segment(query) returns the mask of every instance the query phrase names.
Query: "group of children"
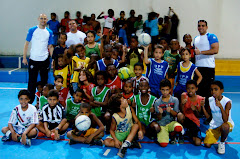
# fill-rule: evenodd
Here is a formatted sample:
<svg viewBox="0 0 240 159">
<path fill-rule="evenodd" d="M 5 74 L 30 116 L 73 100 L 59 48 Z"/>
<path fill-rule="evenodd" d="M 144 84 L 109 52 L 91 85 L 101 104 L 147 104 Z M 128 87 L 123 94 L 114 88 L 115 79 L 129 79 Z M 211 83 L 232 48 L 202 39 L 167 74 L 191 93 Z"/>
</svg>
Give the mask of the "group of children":
<svg viewBox="0 0 240 159">
<path fill-rule="evenodd" d="M 204 140 L 204 146 L 209 147 L 216 142 L 221 135 L 221 140 L 218 147 L 218 153 L 222 154 L 225 153 L 225 143 L 228 133 L 232 131 L 234 124 L 231 118 L 231 100 L 222 95 L 224 89 L 223 85 L 220 81 L 216 81 L 211 84 L 211 89 L 212 97 L 206 99 L 196 94 L 198 85 L 201 81 L 202 77 L 197 68 L 192 61 L 194 57 L 189 47 L 191 43 L 189 34 L 184 35 L 184 41 L 188 47 L 180 48 L 178 40 L 173 39 L 169 46 L 165 39 L 160 40 L 160 45 L 155 45 L 151 54 L 151 46 L 138 46 L 138 38 L 135 36 L 131 37 L 130 49 L 120 43 L 106 44 L 102 43 L 102 47 L 98 48 L 91 48 L 92 44 L 96 46 L 94 39 L 96 34 L 91 30 L 87 34 L 88 45 L 78 44 L 65 49 L 64 54 L 57 55 L 57 59 L 54 62 L 54 85 L 48 84 L 41 88 L 40 82 L 38 88 L 38 98 L 36 108 L 29 103 L 29 92 L 26 90 L 20 90 L 18 97 L 20 105 L 16 106 L 13 110 L 7 127 L 1 128 L 4 134 L 3 141 L 12 140 L 21 142 L 25 145 L 31 145 L 30 138 L 45 136 L 57 140 L 66 133 L 69 140 L 69 144 L 80 143 L 85 143 L 97 145 L 103 145 L 119 148 L 118 155 L 123 158 L 128 148 L 142 148 L 138 140 L 142 140 L 146 136 L 152 139 L 156 139 L 161 147 L 166 147 L 169 142 L 172 144 L 184 142 L 184 135 L 195 145 L 199 146 L 203 140 L 200 129 L 200 122 L 199 118 L 203 115 L 207 118 L 212 118 Z M 89 130 L 83 132 L 78 130 L 74 124 L 75 118 L 81 115 L 87 115 L 91 120 L 91 125 Z M 118 75 L 118 69 L 124 66 L 129 67 L 130 73 L 130 78 L 123 80 Z M 206 111 L 205 105 L 207 102 L 210 107 L 212 113 Z M 110 135 L 103 141 L 104 132 Z M 194 75 L 198 76 L 197 81 L 192 80 Z M 66 38 L 62 37 L 62 45 Z"/>
</svg>

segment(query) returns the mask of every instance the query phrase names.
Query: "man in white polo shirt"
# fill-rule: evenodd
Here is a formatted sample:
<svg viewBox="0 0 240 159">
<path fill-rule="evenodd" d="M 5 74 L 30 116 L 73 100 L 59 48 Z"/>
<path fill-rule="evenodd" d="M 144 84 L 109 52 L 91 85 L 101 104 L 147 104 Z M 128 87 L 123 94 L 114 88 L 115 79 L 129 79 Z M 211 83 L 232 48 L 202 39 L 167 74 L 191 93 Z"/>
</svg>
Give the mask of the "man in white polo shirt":
<svg viewBox="0 0 240 159">
<path fill-rule="evenodd" d="M 75 45 L 80 43 L 83 44 L 84 42 L 85 37 L 86 39 L 86 34 L 82 32 L 77 30 L 77 24 L 75 20 L 71 20 L 70 22 L 69 20 L 69 26 L 70 32 L 67 33 L 67 39 L 66 43 L 67 47 L 70 47 L 70 45 Z"/>
<path fill-rule="evenodd" d="M 35 96 L 36 88 L 38 72 L 40 72 L 41 80 L 44 85 L 47 84 L 49 67 L 49 52 L 51 57 L 52 56 L 53 50 L 53 45 L 52 47 L 53 41 L 53 32 L 45 26 L 48 20 L 46 15 L 44 14 L 40 14 L 38 18 L 39 24 L 29 29 L 28 32 L 24 46 L 22 63 L 25 65 L 29 64 L 28 68 L 29 78 L 28 85 L 28 89 L 30 92 L 30 103 L 34 102 Z M 27 57 L 26 59 L 28 48 L 30 42 L 31 40 L 31 48 L 30 52 L 29 63 L 27 61 Z"/>
<path fill-rule="evenodd" d="M 207 23 L 205 20 L 199 20 L 198 23 L 198 30 L 200 34 L 200 35 L 195 37 L 194 41 L 195 53 L 196 54 L 195 58 L 196 62 L 195 64 L 200 72 L 203 78 L 198 88 L 198 94 L 207 98 L 211 96 L 210 86 L 211 84 L 215 79 L 215 60 L 214 55 L 218 53 L 219 49 L 219 42 L 217 36 L 214 34 L 206 32 L 208 28 Z"/>
</svg>

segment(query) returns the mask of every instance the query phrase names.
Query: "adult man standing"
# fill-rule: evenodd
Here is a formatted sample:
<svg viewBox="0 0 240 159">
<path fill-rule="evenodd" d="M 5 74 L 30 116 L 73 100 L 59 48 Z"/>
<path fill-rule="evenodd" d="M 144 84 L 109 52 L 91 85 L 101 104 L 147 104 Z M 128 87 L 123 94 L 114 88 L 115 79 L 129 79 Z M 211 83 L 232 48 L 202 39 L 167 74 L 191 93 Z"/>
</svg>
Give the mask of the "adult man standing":
<svg viewBox="0 0 240 159">
<path fill-rule="evenodd" d="M 85 37 L 86 39 L 86 34 L 82 32 L 77 30 L 77 24 L 75 20 L 71 20 L 70 22 L 69 20 L 69 26 L 70 32 L 67 33 L 67 39 L 66 43 L 67 47 L 68 47 L 73 44 L 74 44 L 74 45 L 79 43 L 83 44 L 84 42 Z"/>
<path fill-rule="evenodd" d="M 219 49 L 219 42 L 217 36 L 214 34 L 206 32 L 208 28 L 207 23 L 205 20 L 199 20 L 198 23 L 198 30 L 200 34 L 199 36 L 195 37 L 194 41 L 195 51 L 196 56 L 195 57 L 196 62 L 195 64 L 198 68 L 203 78 L 198 88 L 198 94 L 207 98 L 211 96 L 210 86 L 211 84 L 215 79 L 215 60 L 214 55 L 218 53 Z"/>
<path fill-rule="evenodd" d="M 34 102 L 35 96 L 36 88 L 38 72 L 40 72 L 41 80 L 44 85 L 47 83 L 48 78 L 49 64 L 50 64 L 49 59 L 49 52 L 51 57 L 52 56 L 53 50 L 53 45 L 52 47 L 53 41 L 53 32 L 49 29 L 46 26 L 48 20 L 46 14 L 40 14 L 38 18 L 39 24 L 29 29 L 28 32 L 24 46 L 23 54 L 23 58 L 22 62 L 24 65 L 28 65 L 29 80 L 28 83 L 28 89 L 30 92 L 30 103 Z M 29 64 L 28 63 L 26 58 L 28 49 L 28 47 L 31 40 L 31 47 L 29 60 Z"/>
</svg>

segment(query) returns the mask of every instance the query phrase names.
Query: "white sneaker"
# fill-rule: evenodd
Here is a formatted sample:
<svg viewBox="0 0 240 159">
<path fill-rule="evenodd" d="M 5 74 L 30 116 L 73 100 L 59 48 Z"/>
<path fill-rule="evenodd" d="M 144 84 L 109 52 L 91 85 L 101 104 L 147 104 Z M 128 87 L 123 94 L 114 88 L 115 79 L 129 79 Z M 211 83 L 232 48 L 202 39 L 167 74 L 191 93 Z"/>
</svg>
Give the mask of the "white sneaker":
<svg viewBox="0 0 240 159">
<path fill-rule="evenodd" d="M 225 154 L 225 142 L 219 142 L 218 144 L 218 148 L 217 152 L 220 154 Z"/>
</svg>

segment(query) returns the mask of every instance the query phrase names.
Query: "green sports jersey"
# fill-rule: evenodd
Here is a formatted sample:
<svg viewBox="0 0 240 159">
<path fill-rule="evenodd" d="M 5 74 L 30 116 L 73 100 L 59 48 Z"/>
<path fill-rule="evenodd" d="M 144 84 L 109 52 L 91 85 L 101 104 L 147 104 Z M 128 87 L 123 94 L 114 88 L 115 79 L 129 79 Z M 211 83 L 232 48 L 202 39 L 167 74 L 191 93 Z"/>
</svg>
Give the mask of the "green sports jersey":
<svg viewBox="0 0 240 159">
<path fill-rule="evenodd" d="M 97 86 L 93 88 L 91 93 L 94 99 L 94 101 L 103 102 L 104 102 L 106 96 L 108 92 L 109 91 L 111 90 L 107 87 L 105 85 L 103 89 L 98 95 L 97 92 L 97 87 L 99 86 Z M 95 107 L 90 110 L 98 117 L 101 116 L 102 111 L 102 107 Z"/>
<path fill-rule="evenodd" d="M 136 114 L 140 122 L 144 123 L 147 127 L 153 120 L 152 118 L 151 120 L 151 115 L 150 108 L 153 107 L 154 104 L 156 100 L 156 97 L 149 94 L 149 99 L 146 105 L 143 105 L 141 101 L 141 94 L 137 94 L 139 95 L 135 95 L 134 100 L 135 98 L 136 106 Z"/>
<path fill-rule="evenodd" d="M 169 66 L 168 73 L 168 77 L 169 75 L 171 79 L 172 78 L 175 77 L 177 66 L 180 61 L 181 57 L 179 53 L 178 55 L 178 53 L 173 55 L 172 53 L 171 55 L 171 51 L 167 50 L 164 52 L 164 59 L 167 63 L 168 61 Z"/>
<path fill-rule="evenodd" d="M 41 96 L 39 99 L 39 109 L 42 110 L 43 106 L 48 103 L 47 98 L 45 96 Z"/>
<path fill-rule="evenodd" d="M 66 108 L 65 107 L 66 113 L 66 117 L 68 121 L 71 120 L 75 119 L 75 118 L 79 112 L 81 104 L 82 103 L 73 103 L 75 102 L 71 99 L 67 99 Z"/>
</svg>

